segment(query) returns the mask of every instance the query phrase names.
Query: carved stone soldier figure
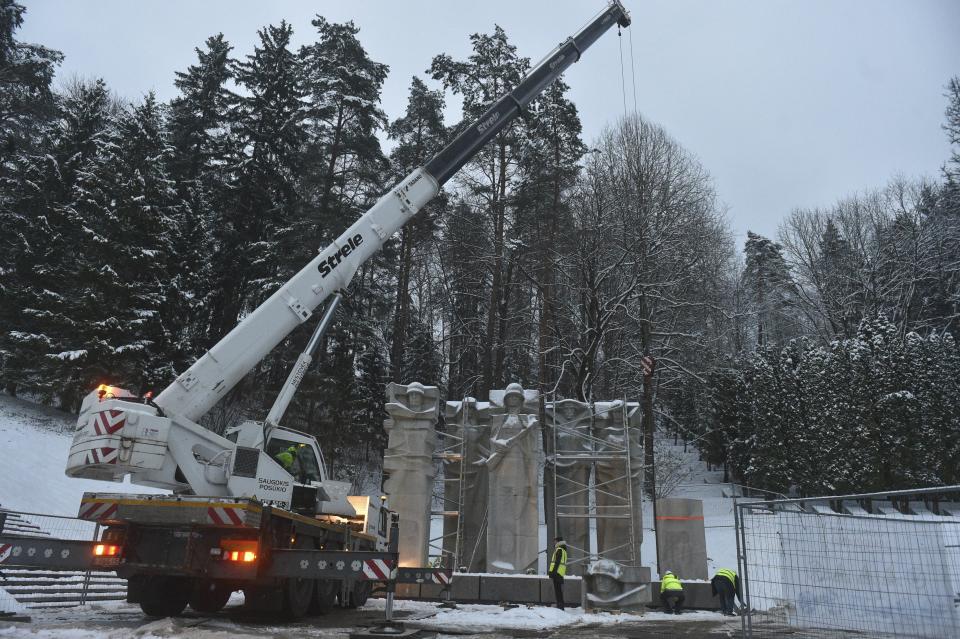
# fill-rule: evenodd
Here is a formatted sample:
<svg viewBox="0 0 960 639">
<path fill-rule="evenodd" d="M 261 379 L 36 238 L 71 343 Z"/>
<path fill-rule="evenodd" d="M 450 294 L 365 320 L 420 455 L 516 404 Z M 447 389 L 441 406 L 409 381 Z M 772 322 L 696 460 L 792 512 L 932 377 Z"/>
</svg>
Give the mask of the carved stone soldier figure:
<svg viewBox="0 0 960 639">
<path fill-rule="evenodd" d="M 384 460 L 384 491 L 390 498 L 390 508 L 399 514 L 402 533 L 399 547 L 400 565 L 427 566 L 430 529 L 431 498 L 433 490 L 434 476 L 432 457 L 436 446 L 435 428 L 439 414 L 439 393 L 437 387 L 426 387 L 416 381 L 408 385 L 389 384 L 386 391 L 387 403 L 385 408 L 391 417 L 383 422 L 389 438 Z"/>
<path fill-rule="evenodd" d="M 489 454 L 481 463 L 487 467 L 489 489 L 487 515 L 487 571 L 512 574 L 520 574 L 537 565 L 539 540 L 537 482 L 538 478 L 537 419 L 535 415 L 524 414 L 524 393 L 520 384 L 512 383 L 507 387 L 503 401 L 505 412 L 492 418 Z"/>
<path fill-rule="evenodd" d="M 649 569 L 629 566 L 622 566 L 610 559 L 601 559 L 590 564 L 584 579 L 584 587 L 586 591 L 587 610 L 613 610 L 627 612 L 642 612 L 646 604 L 651 601 Z"/>
<path fill-rule="evenodd" d="M 484 520 L 486 514 L 488 497 L 487 467 L 482 463 L 489 440 L 490 425 L 489 406 L 488 402 L 480 402 L 470 396 L 462 401 L 447 401 L 445 407 L 445 421 L 447 430 L 456 437 L 463 439 L 463 460 L 454 459 L 444 460 L 445 479 L 460 479 L 463 483 L 463 502 L 460 504 L 461 488 L 458 481 L 446 481 L 445 488 L 446 511 L 459 503 L 459 513 L 462 518 L 462 539 L 459 550 L 460 554 L 457 569 L 464 567 L 471 572 L 483 572 L 486 568 L 486 538 Z M 456 551 L 456 521 L 454 517 L 444 517 L 444 549 L 451 554 Z"/>
<path fill-rule="evenodd" d="M 633 536 L 631 540 L 630 519 L 598 518 L 597 523 L 598 555 L 603 558 L 624 561 L 632 559 L 639 550 L 642 534 L 641 519 L 642 453 L 640 445 L 640 429 L 631 424 L 631 418 L 636 411 L 636 405 L 629 406 L 625 415 L 624 401 L 596 402 L 595 408 L 596 413 L 593 430 L 598 454 L 611 453 L 610 458 L 598 460 L 596 464 L 595 495 L 598 515 L 633 515 Z M 627 477 L 627 454 L 629 450 L 630 477 Z M 631 498 L 633 502 L 633 511 L 629 510 Z"/>
<path fill-rule="evenodd" d="M 545 404 L 546 416 L 556 448 L 555 454 L 549 455 L 545 463 L 556 473 L 556 502 L 559 515 L 578 515 L 572 518 L 557 517 L 557 530 L 551 536 L 561 536 L 566 540 L 569 554 L 567 574 L 582 575 L 582 559 L 588 553 L 589 533 L 589 522 L 586 516 L 589 504 L 589 482 L 592 465 L 593 448 L 591 434 L 591 410 L 587 404 L 571 399 L 565 399 Z M 580 454 L 584 459 L 575 459 Z M 545 478 L 551 475 L 547 472 Z"/>
</svg>

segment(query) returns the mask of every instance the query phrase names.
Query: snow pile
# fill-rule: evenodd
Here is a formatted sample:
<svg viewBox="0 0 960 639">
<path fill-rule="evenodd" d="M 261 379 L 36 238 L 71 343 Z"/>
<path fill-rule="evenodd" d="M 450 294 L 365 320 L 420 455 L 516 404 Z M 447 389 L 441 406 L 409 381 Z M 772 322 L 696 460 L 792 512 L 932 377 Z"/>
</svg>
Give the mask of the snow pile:
<svg viewBox="0 0 960 639">
<path fill-rule="evenodd" d="M 643 615 L 598 613 L 589 613 L 580 608 L 569 608 L 565 610 L 542 606 L 522 606 L 506 609 L 493 605 L 460 605 L 459 609 L 453 610 L 440 609 L 435 616 L 416 620 L 410 624 L 421 628 L 443 632 L 472 633 L 505 630 L 546 630 L 554 628 L 568 628 L 580 626 L 613 626 L 628 623 L 633 624 L 654 621 L 689 621 L 724 620 L 718 613 L 707 613 L 693 612 L 679 616 L 662 613 L 647 613 Z"/>
<path fill-rule="evenodd" d="M 84 492 L 162 493 L 167 491 L 132 484 L 128 481 L 117 483 L 67 477 L 64 472 L 72 438 L 76 417 L 26 401 L 0 394 L 0 507 L 9 510 L 57 515 L 76 516 Z"/>
</svg>

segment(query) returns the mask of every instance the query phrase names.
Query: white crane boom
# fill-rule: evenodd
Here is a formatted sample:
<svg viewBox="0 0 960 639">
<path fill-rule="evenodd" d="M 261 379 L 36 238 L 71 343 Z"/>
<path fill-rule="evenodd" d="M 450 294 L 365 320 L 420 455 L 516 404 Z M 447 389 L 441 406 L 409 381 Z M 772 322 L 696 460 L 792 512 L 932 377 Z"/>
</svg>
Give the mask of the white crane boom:
<svg viewBox="0 0 960 639">
<path fill-rule="evenodd" d="M 425 165 L 408 175 L 353 225 L 162 392 L 156 398 L 157 405 L 169 412 L 193 420 L 199 419 L 297 326 L 309 318 L 313 310 L 330 295 L 346 285 L 362 264 L 379 250 L 384 243 L 439 192 L 440 186 L 453 176 L 483 145 L 508 125 L 516 116 L 569 66 L 580 58 L 581 53 L 614 24 L 629 25 L 629 16 L 619 1 L 615 0 L 590 23 L 555 49 L 510 92 L 502 97 L 482 116 Z"/>
<path fill-rule="evenodd" d="M 313 499 L 329 502 L 338 482 L 328 481 L 321 470 L 295 484 L 289 471 L 266 451 L 274 443 L 315 449 L 317 460 L 323 456 L 311 435 L 276 427 L 311 358 L 321 327 L 290 376 L 267 421 L 266 433 L 260 423 L 248 422 L 231 430 L 232 441 L 205 429 L 196 423 L 282 340 L 310 317 L 314 309 L 346 286 L 356 272 L 395 233 L 438 193 L 441 186 L 488 142 L 501 131 L 613 24 L 630 25 L 630 18 L 619 0 L 614 0 L 598 16 L 546 56 L 513 90 L 500 98 L 486 112 L 429 161 L 403 179 L 356 222 L 157 396 L 155 401 L 143 400 L 122 389 L 104 387 L 89 394 L 84 400 L 65 472 L 71 476 L 120 481 L 129 473 L 134 482 L 212 496 L 247 496 L 288 507 L 300 504 L 309 510 Z M 272 438 L 274 430 L 284 436 Z"/>
</svg>

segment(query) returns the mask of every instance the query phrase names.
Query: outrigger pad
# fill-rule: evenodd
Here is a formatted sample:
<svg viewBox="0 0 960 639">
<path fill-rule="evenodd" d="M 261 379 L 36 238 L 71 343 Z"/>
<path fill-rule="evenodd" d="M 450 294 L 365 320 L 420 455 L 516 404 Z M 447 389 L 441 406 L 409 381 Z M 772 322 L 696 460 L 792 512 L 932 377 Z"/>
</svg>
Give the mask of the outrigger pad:
<svg viewBox="0 0 960 639">
<path fill-rule="evenodd" d="M 425 633 L 424 631 L 405 627 L 403 623 L 394 622 L 391 622 L 351 632 L 349 636 L 350 639 L 383 639 L 386 637 L 391 637 L 429 639 L 437 636 L 436 633 Z"/>
</svg>

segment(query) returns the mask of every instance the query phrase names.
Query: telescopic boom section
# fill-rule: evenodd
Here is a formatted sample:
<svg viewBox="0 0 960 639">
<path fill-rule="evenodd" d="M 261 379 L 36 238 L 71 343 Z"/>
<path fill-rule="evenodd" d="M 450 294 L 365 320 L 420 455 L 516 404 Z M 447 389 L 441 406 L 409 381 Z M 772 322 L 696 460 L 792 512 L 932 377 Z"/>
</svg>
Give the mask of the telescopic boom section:
<svg viewBox="0 0 960 639">
<path fill-rule="evenodd" d="M 615 0 L 585 27 L 557 47 L 510 92 L 498 99 L 480 118 L 429 161 L 425 166 L 426 171 L 441 185 L 445 183 L 477 153 L 484 145 L 501 131 L 572 64 L 579 60 L 582 53 L 615 24 L 626 27 L 630 24 L 629 14 L 619 1 Z"/>
<path fill-rule="evenodd" d="M 156 404 L 170 414 L 196 421 L 207 412 L 281 341 L 311 316 L 313 310 L 338 290 L 345 288 L 355 273 L 382 245 L 439 192 L 440 188 L 490 140 L 500 132 L 573 63 L 604 33 L 616 24 L 629 26 L 629 15 L 619 0 L 614 0 L 607 8 L 577 33 L 558 46 L 510 92 L 499 99 L 475 122 L 458 136 L 423 167 L 415 170 L 382 198 L 343 234 L 309 263 L 156 397 Z"/>
</svg>

